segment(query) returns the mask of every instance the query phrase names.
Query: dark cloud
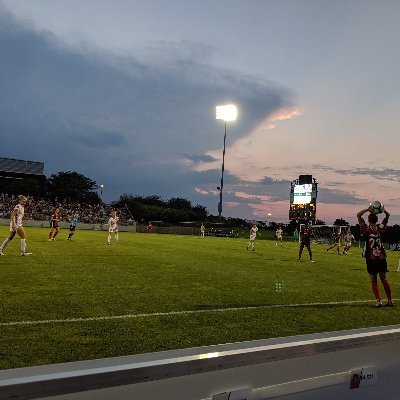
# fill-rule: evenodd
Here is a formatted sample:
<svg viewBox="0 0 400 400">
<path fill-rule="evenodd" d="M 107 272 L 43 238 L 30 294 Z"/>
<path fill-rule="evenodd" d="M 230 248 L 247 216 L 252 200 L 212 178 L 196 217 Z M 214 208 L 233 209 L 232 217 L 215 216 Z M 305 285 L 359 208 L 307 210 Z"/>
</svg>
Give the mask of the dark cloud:
<svg viewBox="0 0 400 400">
<path fill-rule="evenodd" d="M 335 168 L 318 164 L 313 166 L 313 168 L 317 168 L 326 171 L 332 171 L 338 174 L 345 175 L 350 175 L 357 176 L 355 175 L 365 176 L 369 176 L 378 179 L 383 179 L 393 181 L 400 181 L 400 170 L 388 168 L 363 168 L 341 169 Z M 341 184 L 339 181 L 337 184 Z"/>
<path fill-rule="evenodd" d="M 201 163 L 210 163 L 216 161 L 217 161 L 217 159 L 209 155 L 204 154 L 206 155 L 190 154 L 192 155 L 182 155 L 184 158 L 196 164 Z"/>
<path fill-rule="evenodd" d="M 158 194 L 162 196 L 179 195 L 197 200 L 194 188 L 202 183 L 213 187 L 219 185 L 221 171 L 211 171 L 201 174 L 184 167 L 181 162 L 183 153 L 193 162 L 215 161 L 204 153 L 222 144 L 223 130 L 221 121 L 215 121 L 215 106 L 225 102 L 235 102 L 240 108 L 240 119 L 229 127 L 231 140 L 247 135 L 252 129 L 277 109 L 292 105 L 292 94 L 286 89 L 254 77 L 242 75 L 235 71 L 218 69 L 193 61 L 201 55 L 213 51 L 206 47 L 192 47 L 187 43 L 182 44 L 186 57 L 193 56 L 193 60 L 181 58 L 171 61 L 170 45 L 164 50 L 170 55 L 169 63 L 145 63 L 133 58 L 126 59 L 97 53 L 84 54 L 66 47 L 50 33 L 36 31 L 33 27 L 21 24 L 5 8 L 0 6 L 0 130 L 2 138 L 1 156 L 45 162 L 45 171 L 47 175 L 62 170 L 75 170 L 105 184 L 105 199 L 113 200 L 123 193 Z M 225 184 L 236 182 L 237 178 L 226 175 Z"/>
</svg>

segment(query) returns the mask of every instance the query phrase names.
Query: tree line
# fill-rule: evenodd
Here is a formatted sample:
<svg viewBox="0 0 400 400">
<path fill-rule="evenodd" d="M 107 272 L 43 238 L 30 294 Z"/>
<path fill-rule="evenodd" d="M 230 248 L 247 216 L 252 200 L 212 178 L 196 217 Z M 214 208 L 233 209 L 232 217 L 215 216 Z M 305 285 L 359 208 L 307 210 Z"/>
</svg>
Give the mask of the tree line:
<svg viewBox="0 0 400 400">
<path fill-rule="evenodd" d="M 171 224 L 186 222 L 193 222 L 199 224 L 203 222 L 226 228 L 248 228 L 250 221 L 239 218 L 219 218 L 209 213 L 206 207 L 198 204 L 194 205 L 187 199 L 176 197 L 164 200 L 158 195 L 143 196 L 130 194 L 122 194 L 119 199 L 111 203 L 112 207 L 126 210 L 138 223 L 146 223 L 150 221 L 160 221 Z M 10 179 L 0 178 L 1 192 L 16 195 L 21 194 L 42 197 L 47 200 L 63 202 L 64 200 L 86 204 L 102 204 L 102 200 L 99 194 L 99 186 L 97 182 L 77 172 L 71 171 L 61 171 L 46 177 L 42 177 L 38 179 L 29 178 L 23 179 Z M 383 238 L 386 243 L 398 243 L 400 239 L 400 225 L 389 226 Z M 332 225 L 349 226 L 356 239 L 361 237 L 359 224 L 352 226 L 342 218 L 337 218 Z M 291 221 L 284 228 L 286 234 L 291 235 L 298 226 L 297 221 Z M 269 227 L 264 221 L 259 221 L 259 225 L 265 229 L 275 230 L 279 224 L 272 222 Z M 324 226 L 325 221 L 315 220 L 316 224 Z"/>
</svg>

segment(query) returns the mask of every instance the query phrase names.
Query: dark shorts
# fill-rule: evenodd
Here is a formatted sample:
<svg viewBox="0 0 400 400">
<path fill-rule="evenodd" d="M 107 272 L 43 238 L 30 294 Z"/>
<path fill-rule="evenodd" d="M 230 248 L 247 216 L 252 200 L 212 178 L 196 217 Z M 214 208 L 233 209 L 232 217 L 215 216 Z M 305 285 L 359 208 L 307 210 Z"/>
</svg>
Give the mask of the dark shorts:
<svg viewBox="0 0 400 400">
<path fill-rule="evenodd" d="M 77 226 L 71 225 L 70 225 L 69 229 L 71 232 L 75 231 L 76 227 Z"/>
<path fill-rule="evenodd" d="M 384 260 L 367 260 L 369 259 L 366 260 L 367 266 L 367 270 L 369 274 L 375 275 L 379 273 L 384 273 L 388 272 L 386 259 Z"/>
</svg>

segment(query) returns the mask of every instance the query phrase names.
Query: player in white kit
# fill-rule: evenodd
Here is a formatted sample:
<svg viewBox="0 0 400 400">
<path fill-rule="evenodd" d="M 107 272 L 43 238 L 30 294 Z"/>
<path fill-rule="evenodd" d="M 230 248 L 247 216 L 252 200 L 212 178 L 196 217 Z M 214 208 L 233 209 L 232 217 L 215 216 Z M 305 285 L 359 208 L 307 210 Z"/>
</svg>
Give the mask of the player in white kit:
<svg viewBox="0 0 400 400">
<path fill-rule="evenodd" d="M 10 228 L 10 232 L 8 238 L 6 238 L 0 247 L 0 256 L 4 256 L 3 250 L 7 247 L 8 243 L 12 241 L 17 233 L 21 240 L 21 256 L 28 256 L 33 253 L 26 252 L 26 234 L 22 222 L 24 214 L 24 207 L 27 201 L 26 197 L 22 195 L 18 195 L 18 203 L 13 210 L 11 214 Z"/>
<path fill-rule="evenodd" d="M 281 227 L 279 226 L 275 233 L 276 241 L 276 246 L 278 246 L 278 241 L 280 241 L 280 244 L 283 245 L 283 231 Z"/>
<path fill-rule="evenodd" d="M 256 238 L 257 234 L 261 235 L 260 234 L 258 231 L 258 226 L 257 228 L 256 224 L 253 224 L 250 230 L 250 240 L 248 244 L 247 245 L 247 249 L 248 251 L 251 246 L 251 250 L 254 252 L 255 250 L 254 245 Z"/>
<path fill-rule="evenodd" d="M 117 217 L 117 215 L 116 211 L 114 211 L 109 219 L 108 223 L 109 227 L 108 240 L 108 244 L 111 244 L 111 234 L 114 233 L 114 238 L 116 243 L 118 240 L 118 225 L 119 217 Z"/>
<path fill-rule="evenodd" d="M 348 231 L 344 237 L 344 246 L 343 253 L 344 255 L 347 254 L 351 247 L 352 243 L 355 239 L 350 230 L 348 230 Z"/>
</svg>

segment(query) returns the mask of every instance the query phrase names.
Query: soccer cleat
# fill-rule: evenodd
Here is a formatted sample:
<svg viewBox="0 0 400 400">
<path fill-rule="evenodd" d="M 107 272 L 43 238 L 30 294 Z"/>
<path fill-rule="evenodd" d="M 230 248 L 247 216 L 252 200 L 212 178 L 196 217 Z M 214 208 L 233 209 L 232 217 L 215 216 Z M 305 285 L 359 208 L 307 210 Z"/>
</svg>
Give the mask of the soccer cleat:
<svg viewBox="0 0 400 400">
<path fill-rule="evenodd" d="M 381 301 L 382 300 L 378 300 L 376 304 L 375 305 L 376 308 L 381 308 L 383 305 Z"/>
<path fill-rule="evenodd" d="M 5 255 L 1 250 L 0 252 L 0 256 L 5 256 Z"/>
<path fill-rule="evenodd" d="M 314 263 L 315 261 L 314 260 L 310 260 L 310 262 Z"/>
<path fill-rule="evenodd" d="M 52 239 L 48 239 L 48 241 L 52 241 Z"/>
<path fill-rule="evenodd" d="M 29 256 L 33 254 L 29 252 L 28 252 L 23 252 L 22 251 L 21 256 Z"/>
<path fill-rule="evenodd" d="M 394 306 L 393 301 L 389 301 L 384 305 L 387 307 L 393 307 Z"/>
</svg>

